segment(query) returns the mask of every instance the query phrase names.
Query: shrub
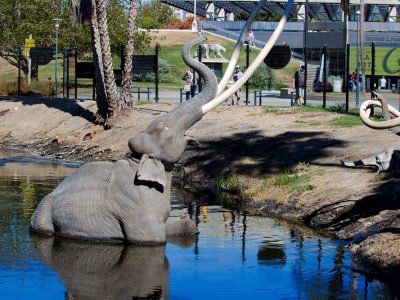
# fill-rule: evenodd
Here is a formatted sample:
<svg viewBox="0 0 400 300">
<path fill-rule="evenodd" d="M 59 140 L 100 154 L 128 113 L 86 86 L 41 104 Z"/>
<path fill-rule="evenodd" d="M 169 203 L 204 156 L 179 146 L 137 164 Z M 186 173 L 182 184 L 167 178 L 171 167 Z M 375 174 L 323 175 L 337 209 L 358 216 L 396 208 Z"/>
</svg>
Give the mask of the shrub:
<svg viewBox="0 0 400 300">
<path fill-rule="evenodd" d="M 271 90 L 275 83 L 275 77 L 271 69 L 265 65 L 263 64 L 259 66 L 252 76 L 250 77 L 249 81 L 252 87 L 262 90 Z"/>
</svg>

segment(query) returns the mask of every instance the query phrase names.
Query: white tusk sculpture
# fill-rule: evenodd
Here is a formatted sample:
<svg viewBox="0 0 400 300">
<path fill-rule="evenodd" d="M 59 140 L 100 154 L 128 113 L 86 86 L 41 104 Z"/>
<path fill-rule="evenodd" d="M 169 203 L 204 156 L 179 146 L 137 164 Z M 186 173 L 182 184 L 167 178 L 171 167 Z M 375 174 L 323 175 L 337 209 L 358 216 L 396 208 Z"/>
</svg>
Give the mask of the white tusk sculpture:
<svg viewBox="0 0 400 300">
<path fill-rule="evenodd" d="M 271 37 L 256 58 L 250 65 L 241 77 L 241 78 L 234 83 L 230 88 L 223 92 L 214 99 L 202 106 L 202 110 L 203 114 L 205 114 L 218 106 L 226 100 L 236 92 L 251 76 L 257 68 L 264 60 L 268 54 L 278 38 L 282 32 L 285 25 L 292 6 L 294 0 L 289 0 L 286 5 L 284 13 L 281 19 Z"/>
<path fill-rule="evenodd" d="M 224 90 L 233 74 L 237 62 L 240 55 L 240 51 L 243 45 L 246 36 L 252 24 L 255 17 L 264 4 L 266 0 L 260 0 L 248 18 L 242 30 L 235 47 L 233 52 L 229 63 L 223 77 L 219 83 L 218 88 L 217 95 L 221 94 Z"/>
</svg>

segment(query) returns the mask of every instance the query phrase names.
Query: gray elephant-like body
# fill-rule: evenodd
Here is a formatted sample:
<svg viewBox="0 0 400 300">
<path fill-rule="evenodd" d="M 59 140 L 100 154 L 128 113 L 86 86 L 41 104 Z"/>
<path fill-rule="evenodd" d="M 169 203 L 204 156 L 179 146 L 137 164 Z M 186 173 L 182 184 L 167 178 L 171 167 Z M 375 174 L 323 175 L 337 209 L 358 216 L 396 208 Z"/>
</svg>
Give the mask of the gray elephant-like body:
<svg viewBox="0 0 400 300">
<path fill-rule="evenodd" d="M 85 164 L 74 173 L 64 179 L 53 192 L 48 195 L 41 201 L 31 219 L 31 230 L 44 233 L 89 240 L 108 240 L 113 241 L 124 240 L 138 244 L 161 244 L 166 242 L 166 230 L 165 223 L 170 213 L 170 174 L 164 171 L 162 163 L 152 169 L 163 178 L 157 181 L 141 180 L 141 171 L 146 162 L 140 164 L 129 159 L 114 162 L 96 162 Z"/>
</svg>

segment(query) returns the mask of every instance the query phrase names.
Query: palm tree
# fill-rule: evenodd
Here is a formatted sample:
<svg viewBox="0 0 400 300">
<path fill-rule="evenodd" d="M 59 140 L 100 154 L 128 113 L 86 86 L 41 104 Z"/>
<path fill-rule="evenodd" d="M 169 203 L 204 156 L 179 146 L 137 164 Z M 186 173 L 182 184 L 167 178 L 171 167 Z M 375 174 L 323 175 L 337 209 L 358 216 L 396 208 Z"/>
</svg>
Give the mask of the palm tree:
<svg viewBox="0 0 400 300">
<path fill-rule="evenodd" d="M 109 128 L 113 126 L 121 109 L 127 106 L 125 104 L 130 102 L 130 88 L 131 80 L 132 58 L 134 48 L 133 43 L 133 39 L 135 28 L 135 23 L 137 12 L 137 0 L 131 0 L 130 11 L 129 9 L 128 40 L 126 46 L 122 85 L 122 93 L 118 92 L 113 71 L 110 42 L 108 30 L 105 0 L 72 0 L 71 3 L 74 8 L 78 12 L 80 21 L 83 22 L 90 19 L 91 24 L 94 53 L 95 67 L 96 89 L 97 94 L 96 99 L 98 108 L 97 117 L 97 121 L 105 126 L 105 128 Z"/>
<path fill-rule="evenodd" d="M 131 103 L 131 98 L 130 89 L 132 78 L 131 72 L 132 68 L 132 60 L 134 49 L 134 45 L 133 41 L 135 29 L 135 24 L 137 13 L 137 0 L 131 0 L 128 19 L 128 38 L 127 43 L 125 48 L 124 65 L 122 76 L 121 91 L 121 95 L 124 105 Z"/>
</svg>

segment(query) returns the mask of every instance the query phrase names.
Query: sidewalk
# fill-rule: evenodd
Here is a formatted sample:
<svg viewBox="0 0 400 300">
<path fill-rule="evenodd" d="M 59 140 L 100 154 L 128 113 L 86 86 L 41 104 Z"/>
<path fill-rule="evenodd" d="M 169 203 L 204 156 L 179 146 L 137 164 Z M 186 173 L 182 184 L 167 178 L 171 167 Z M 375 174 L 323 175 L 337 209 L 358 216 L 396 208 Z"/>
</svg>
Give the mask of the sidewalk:
<svg viewBox="0 0 400 300">
<path fill-rule="evenodd" d="M 280 91 L 263 91 L 263 95 L 261 104 L 263 106 L 287 107 L 291 106 L 291 98 L 280 98 Z M 159 103 L 180 103 L 180 90 L 159 90 Z M 327 93 L 326 105 L 327 107 L 341 105 L 339 104 L 345 105 L 345 94 Z M 400 93 L 393 93 L 389 91 L 385 91 L 380 94 L 396 109 L 400 109 Z M 312 93 L 307 95 L 306 104 L 314 106 L 322 106 L 323 102 L 323 93 Z M 349 109 L 356 108 L 355 93 L 349 93 Z M 255 104 L 254 93 L 250 90 L 249 95 L 249 104 L 247 105 L 254 106 Z M 86 100 L 92 99 L 92 94 L 79 94 L 77 99 Z M 363 94 L 365 95 L 360 94 L 359 106 L 364 101 L 370 98 L 370 93 Z M 245 106 L 245 92 L 243 90 L 241 96 L 240 106 Z M 140 96 L 140 101 L 147 102 L 147 94 L 142 93 Z M 149 102 L 155 103 L 155 93 L 150 93 Z M 138 97 L 137 93 L 133 93 L 133 99 L 138 101 Z M 224 102 L 222 105 L 230 105 L 231 101 L 227 101 L 226 104 Z M 185 95 L 182 95 L 182 101 L 185 102 Z M 256 99 L 256 105 L 259 105 L 259 99 Z"/>
</svg>

